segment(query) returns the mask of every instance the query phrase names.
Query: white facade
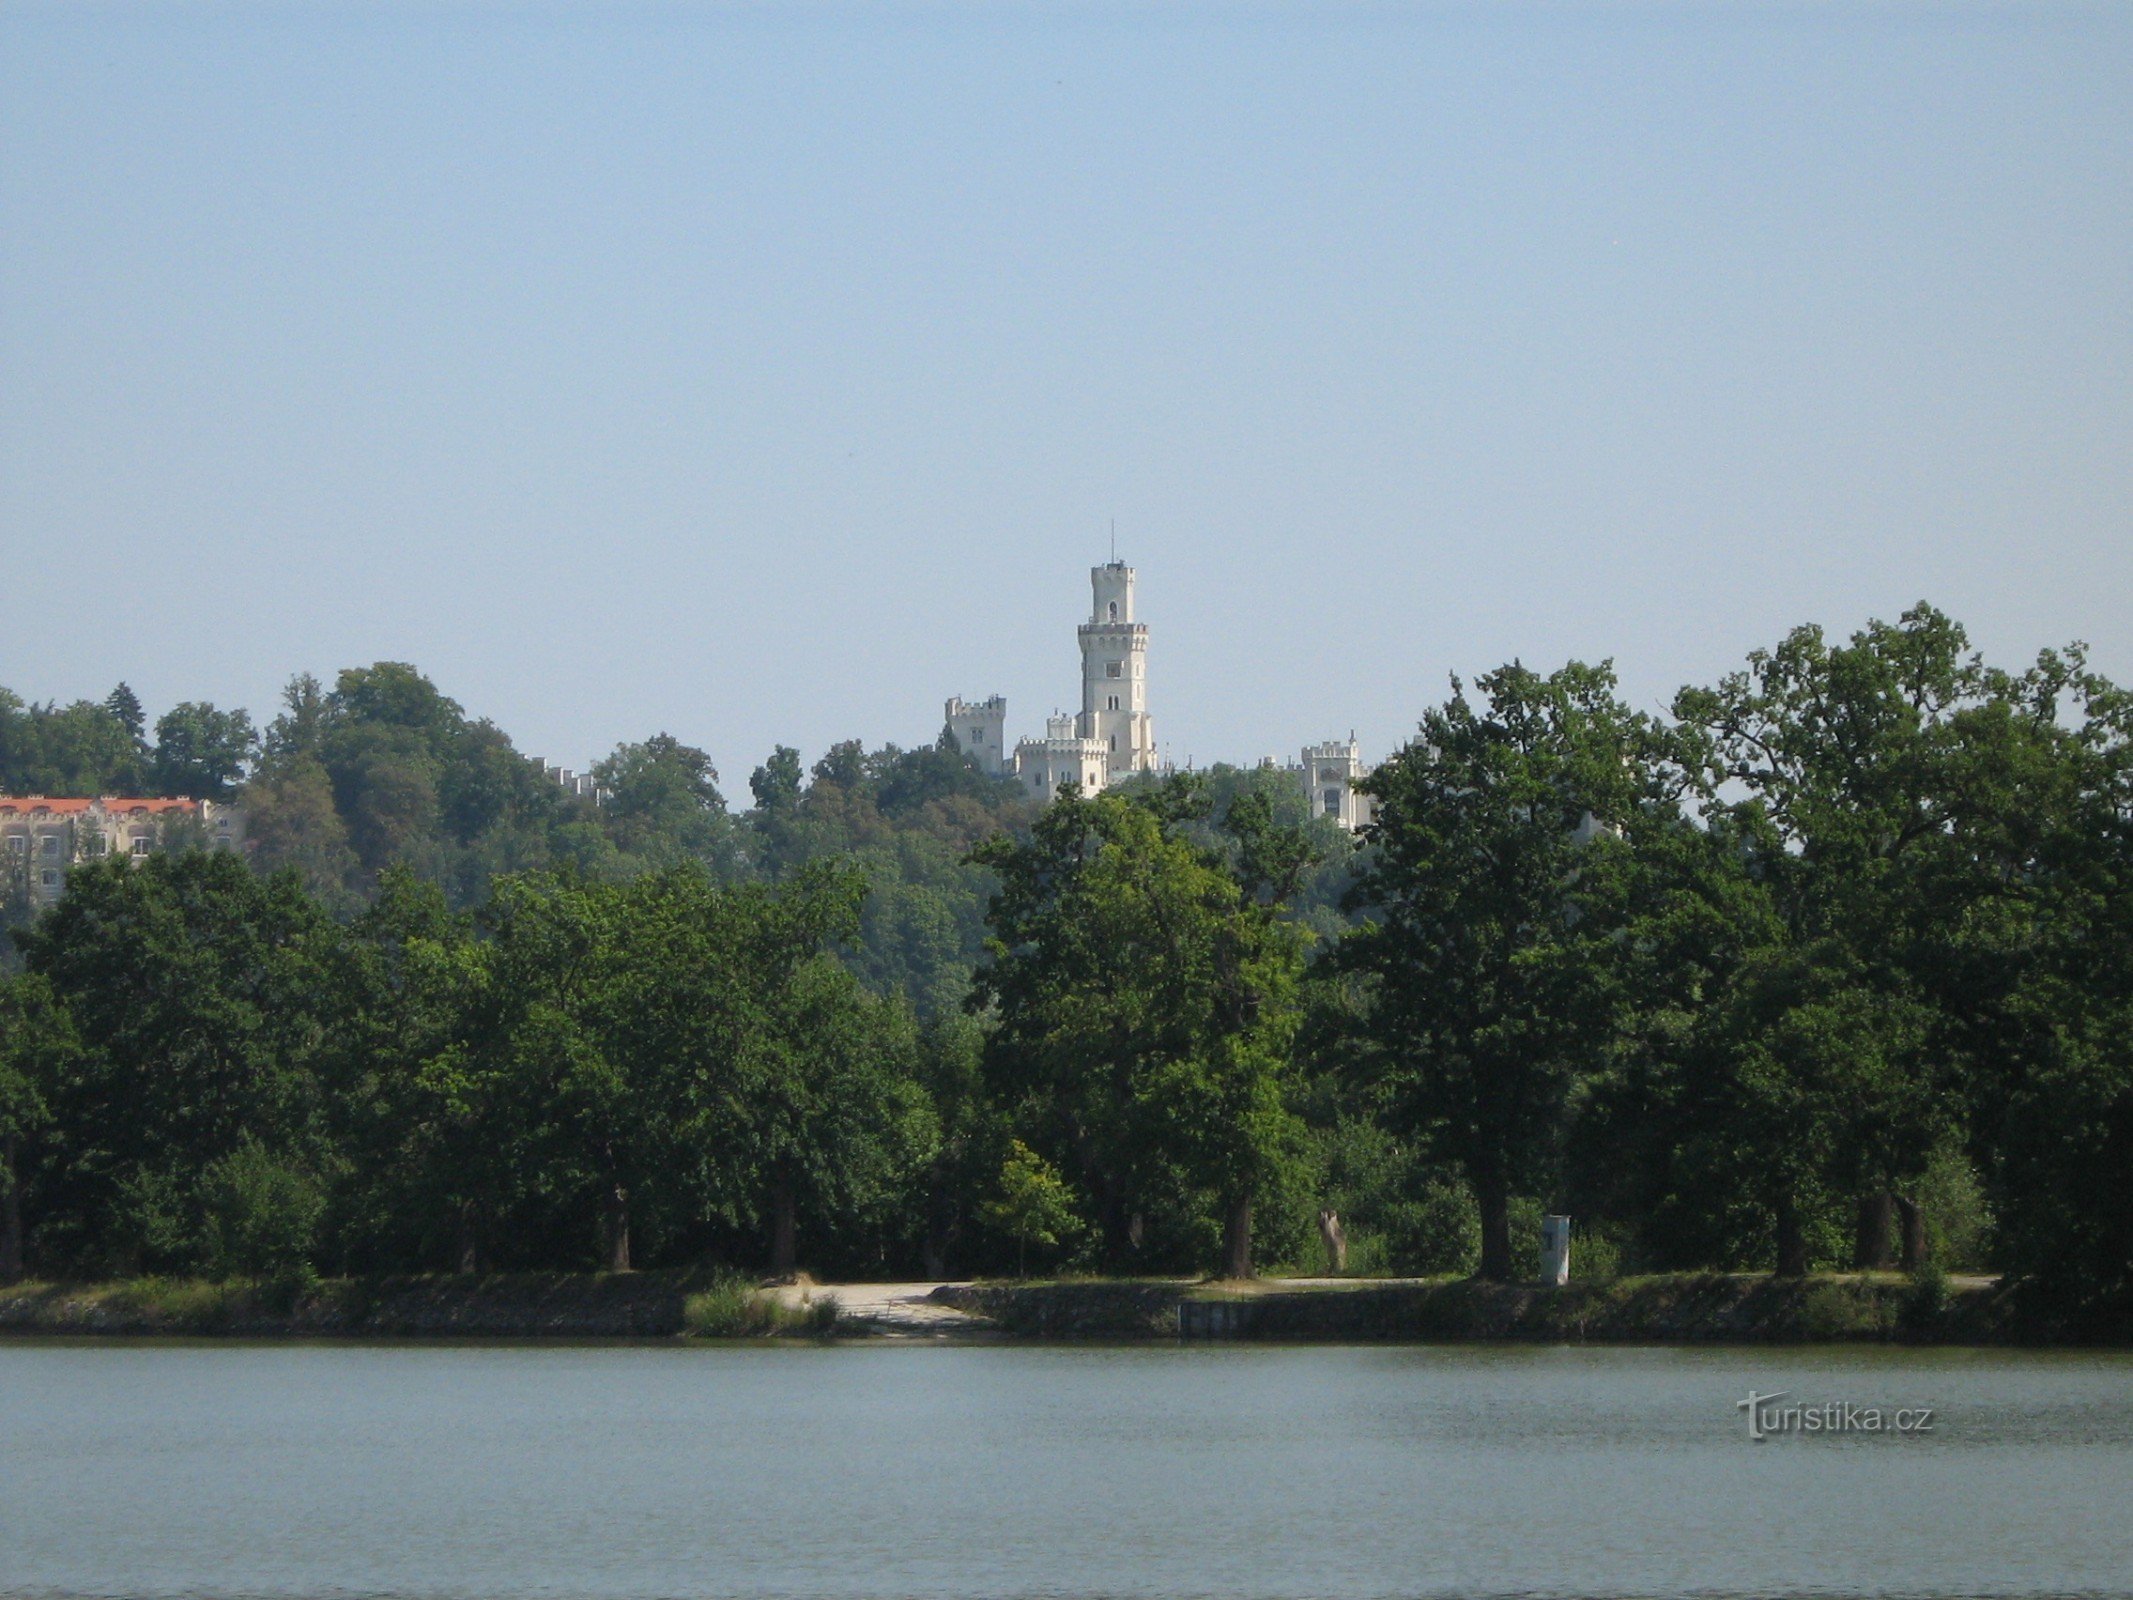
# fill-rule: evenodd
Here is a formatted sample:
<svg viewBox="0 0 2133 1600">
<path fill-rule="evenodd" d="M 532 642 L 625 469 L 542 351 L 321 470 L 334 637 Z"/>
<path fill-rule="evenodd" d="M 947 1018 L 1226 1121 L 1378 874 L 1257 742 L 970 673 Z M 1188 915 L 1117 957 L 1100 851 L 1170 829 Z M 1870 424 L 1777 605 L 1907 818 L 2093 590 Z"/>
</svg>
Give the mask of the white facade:
<svg viewBox="0 0 2133 1600">
<path fill-rule="evenodd" d="M 1370 769 L 1362 762 L 1361 747 L 1352 734 L 1346 741 L 1329 741 L 1303 748 L 1300 770 L 1311 815 L 1328 817 L 1353 832 L 1372 820 L 1372 800 L 1355 787 Z"/>
<path fill-rule="evenodd" d="M 1004 696 L 994 695 L 982 701 L 967 702 L 960 697 L 953 697 L 946 701 L 944 710 L 945 722 L 960 746 L 982 772 L 998 777 L 1008 770 L 1005 738 L 1006 701 Z"/>
<path fill-rule="evenodd" d="M 84 859 L 113 854 L 133 860 L 163 848 L 166 833 L 176 822 L 198 827 L 186 840 L 211 849 L 241 851 L 245 847 L 243 810 L 233 804 L 183 799 L 120 797 L 56 798 L 34 795 L 25 797 L 0 797 L 0 898 L 19 891 L 33 910 L 52 904 L 63 895 L 67 869 Z"/>
<path fill-rule="evenodd" d="M 1035 794 L 1051 798 L 1064 783 L 1077 783 L 1085 795 L 1097 792 L 1105 786 L 1108 776 L 1107 750 L 1101 740 L 1082 737 L 1077 731 L 1077 717 L 1056 714 L 1048 719 L 1045 738 L 1019 740 L 1014 753 L 1014 776 Z"/>
<path fill-rule="evenodd" d="M 1147 627 L 1134 616 L 1135 570 L 1116 560 L 1091 570 L 1092 600 L 1090 619 L 1078 628 L 1082 665 L 1081 709 L 1077 715 L 1053 715 L 1043 739 L 1025 738 L 1006 748 L 1006 698 L 997 694 L 978 701 L 953 696 L 943 705 L 946 726 L 960 748 L 984 773 L 1012 776 L 1035 793 L 1054 794 L 1062 783 L 1073 782 L 1090 794 L 1129 774 L 1156 769 L 1158 761 L 1147 700 Z"/>
<path fill-rule="evenodd" d="M 1082 661 L 1082 706 L 1078 732 L 1103 748 L 1107 781 L 1154 768 L 1157 762 L 1147 698 L 1146 672 L 1148 629 L 1134 617 L 1135 571 L 1115 561 L 1092 570 L 1092 619 L 1078 629 Z"/>
</svg>

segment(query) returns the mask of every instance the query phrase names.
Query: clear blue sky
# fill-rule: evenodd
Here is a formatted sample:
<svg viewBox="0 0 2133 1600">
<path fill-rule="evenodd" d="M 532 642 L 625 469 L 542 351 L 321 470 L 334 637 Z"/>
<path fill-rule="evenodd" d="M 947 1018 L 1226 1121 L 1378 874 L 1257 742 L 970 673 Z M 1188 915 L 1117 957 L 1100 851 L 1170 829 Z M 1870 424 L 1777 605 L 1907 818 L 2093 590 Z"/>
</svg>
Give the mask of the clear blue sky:
<svg viewBox="0 0 2133 1600">
<path fill-rule="evenodd" d="M 1802 620 L 1843 631 L 1929 596 L 2003 661 L 2085 637 L 2104 671 L 2133 680 L 2133 6 L 1292 7 L 93 6 L 17 3 L 0 10 L 0 682 L 31 698 L 97 696 L 124 677 L 155 712 L 184 697 L 268 711 L 290 673 L 406 658 L 529 750 L 572 764 L 663 728 L 713 751 L 732 794 L 773 742 L 930 740 L 946 694 L 1007 692 L 1013 733 L 1078 693 L 1074 633 L 1112 516 L 1140 577 L 1158 735 L 1178 759 L 1250 759 L 1355 728 L 1374 757 L 1402 739 L 1453 672 L 1611 655 L 1640 705 L 1716 676 Z"/>
</svg>

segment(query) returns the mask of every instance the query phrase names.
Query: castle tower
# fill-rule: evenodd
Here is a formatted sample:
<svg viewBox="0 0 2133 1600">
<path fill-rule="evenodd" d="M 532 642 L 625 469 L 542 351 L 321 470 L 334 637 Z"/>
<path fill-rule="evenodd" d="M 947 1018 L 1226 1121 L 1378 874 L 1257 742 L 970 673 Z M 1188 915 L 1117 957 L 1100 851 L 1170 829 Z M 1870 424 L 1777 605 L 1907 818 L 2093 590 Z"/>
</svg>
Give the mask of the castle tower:
<svg viewBox="0 0 2133 1600">
<path fill-rule="evenodd" d="M 965 754 L 987 775 L 1000 775 L 1007 770 L 1004 730 L 1006 703 L 1004 696 L 994 695 L 982 701 L 967 702 L 958 696 L 946 701 L 944 711 L 946 726 Z"/>
<path fill-rule="evenodd" d="M 1151 719 L 1146 706 L 1146 625 L 1134 620 L 1134 570 L 1116 560 L 1092 570 L 1092 619 L 1078 629 L 1083 665 L 1083 705 L 1078 721 L 1079 736 L 1102 747 L 1108 780 L 1152 768 L 1157 762 Z"/>
<path fill-rule="evenodd" d="M 1356 785 L 1370 770 L 1362 761 L 1360 746 L 1352 733 L 1346 741 L 1335 740 L 1304 747 L 1300 769 L 1312 814 L 1330 818 L 1351 832 L 1369 824 L 1375 812 L 1371 798 L 1357 790 Z"/>
</svg>

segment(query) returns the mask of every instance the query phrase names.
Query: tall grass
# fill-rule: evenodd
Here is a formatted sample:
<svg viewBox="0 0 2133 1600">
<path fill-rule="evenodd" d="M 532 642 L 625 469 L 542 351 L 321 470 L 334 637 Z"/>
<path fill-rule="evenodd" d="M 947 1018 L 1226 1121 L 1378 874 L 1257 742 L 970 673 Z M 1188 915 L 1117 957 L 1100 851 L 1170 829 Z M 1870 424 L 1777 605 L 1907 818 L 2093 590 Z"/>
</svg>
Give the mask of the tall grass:
<svg viewBox="0 0 2133 1600">
<path fill-rule="evenodd" d="M 740 1274 L 721 1274 L 709 1288 L 688 1296 L 683 1305 L 684 1330 L 691 1336 L 702 1338 L 754 1338 L 788 1336 L 826 1336 L 834 1331 L 840 1311 L 834 1296 L 821 1296 L 794 1308 L 773 1294 L 764 1293 Z"/>
</svg>

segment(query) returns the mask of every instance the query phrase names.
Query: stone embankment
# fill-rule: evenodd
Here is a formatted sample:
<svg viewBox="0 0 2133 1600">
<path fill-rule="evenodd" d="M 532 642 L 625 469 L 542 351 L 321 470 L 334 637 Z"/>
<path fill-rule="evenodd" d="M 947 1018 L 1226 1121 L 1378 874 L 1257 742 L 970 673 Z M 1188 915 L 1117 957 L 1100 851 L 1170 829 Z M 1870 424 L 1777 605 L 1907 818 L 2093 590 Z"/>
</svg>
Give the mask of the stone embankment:
<svg viewBox="0 0 2133 1600">
<path fill-rule="evenodd" d="M 1861 1341 L 1990 1344 L 2040 1336 L 2013 1291 L 1982 1277 L 1919 1284 L 1899 1274 L 1846 1274 L 1783 1281 L 1759 1274 L 1665 1274 L 1556 1287 L 1459 1280 L 1265 1280 L 1229 1285 L 1106 1281 L 948 1286 L 937 1292 L 950 1303 L 988 1318 L 1010 1337 L 1110 1340 L 1161 1339 L 1291 1342 L 1473 1342 L 1763 1343 Z"/>
<path fill-rule="evenodd" d="M 301 1337 L 504 1338 L 636 1338 L 676 1336 L 683 1328 L 683 1302 L 697 1280 L 682 1274 L 528 1274 L 331 1279 L 313 1286 L 239 1283 L 219 1284 L 153 1279 L 107 1284 L 21 1284 L 0 1290 L 0 1333 Z"/>
<path fill-rule="evenodd" d="M 790 1314 L 834 1299 L 835 1318 L 766 1317 L 739 1331 L 936 1341 L 1027 1340 L 1097 1341 L 1790 1343 L 1844 1341 L 1967 1344 L 2130 1341 L 2124 1328 L 2069 1328 L 2048 1323 L 2025 1306 L 2020 1289 L 1978 1277 L 1914 1281 L 1895 1274 L 1843 1274 L 1787 1281 L 1757 1274 L 1665 1274 L 1556 1288 L 1459 1280 L 1262 1280 L 1241 1284 L 1159 1280 L 795 1285 L 758 1292 Z M 700 1272 L 520 1274 L 331 1280 L 312 1284 L 211 1284 L 159 1279 L 92 1285 L 30 1283 L 0 1289 L 0 1335 L 567 1339 L 669 1339 L 705 1330 L 684 1309 L 713 1280 Z"/>
</svg>

